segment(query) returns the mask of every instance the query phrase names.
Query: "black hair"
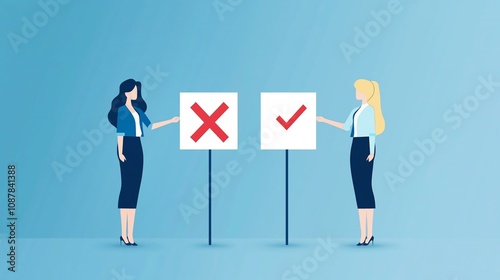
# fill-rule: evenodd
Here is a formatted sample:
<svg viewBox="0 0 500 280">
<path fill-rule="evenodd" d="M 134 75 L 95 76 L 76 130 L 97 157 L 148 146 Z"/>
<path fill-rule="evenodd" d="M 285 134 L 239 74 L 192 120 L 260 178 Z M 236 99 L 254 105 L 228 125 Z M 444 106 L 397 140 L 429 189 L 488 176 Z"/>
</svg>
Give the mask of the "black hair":
<svg viewBox="0 0 500 280">
<path fill-rule="evenodd" d="M 139 108 L 145 113 L 147 109 L 147 105 L 142 97 L 141 92 L 141 83 L 132 79 L 128 79 L 121 83 L 119 88 L 119 92 L 117 96 L 112 100 L 111 104 L 111 108 L 108 114 L 108 119 L 111 124 L 115 127 L 117 127 L 118 108 L 124 105 L 127 99 L 125 92 L 129 92 L 133 90 L 136 85 L 137 87 L 137 99 L 132 101 L 132 105 Z"/>
</svg>

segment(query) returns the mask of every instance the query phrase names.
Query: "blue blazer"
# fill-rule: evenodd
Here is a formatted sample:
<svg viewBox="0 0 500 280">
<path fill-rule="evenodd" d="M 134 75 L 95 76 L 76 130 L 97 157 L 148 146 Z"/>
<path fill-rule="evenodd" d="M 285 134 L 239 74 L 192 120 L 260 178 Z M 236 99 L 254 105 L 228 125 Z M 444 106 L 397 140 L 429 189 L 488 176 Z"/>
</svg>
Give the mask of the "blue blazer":
<svg viewBox="0 0 500 280">
<path fill-rule="evenodd" d="M 374 154 L 376 132 L 375 127 L 375 115 L 374 108 L 369 105 L 363 110 L 358 117 L 356 128 L 357 130 L 357 137 L 369 137 L 370 150 L 370 154 Z M 354 134 L 354 115 L 360 107 L 353 109 L 350 114 L 343 126 L 344 130 L 351 131 L 351 138 Z"/>
<path fill-rule="evenodd" d="M 117 136 L 131 136 L 136 137 L 136 132 L 135 121 L 133 116 L 129 109 L 124 105 L 119 107 L 117 115 Z M 134 106 L 133 107 L 138 114 L 140 119 L 141 131 L 141 138 L 144 134 L 142 127 L 142 123 L 147 127 L 151 126 L 151 122 L 144 112 L 141 109 Z"/>
</svg>

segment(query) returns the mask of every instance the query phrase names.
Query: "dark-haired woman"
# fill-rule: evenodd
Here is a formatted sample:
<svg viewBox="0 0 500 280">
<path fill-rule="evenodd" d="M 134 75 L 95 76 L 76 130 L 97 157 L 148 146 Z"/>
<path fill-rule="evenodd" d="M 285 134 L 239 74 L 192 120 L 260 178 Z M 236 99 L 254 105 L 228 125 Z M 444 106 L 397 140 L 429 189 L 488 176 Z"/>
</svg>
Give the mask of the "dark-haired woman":
<svg viewBox="0 0 500 280">
<path fill-rule="evenodd" d="M 134 240 L 133 233 L 136 209 L 143 169 L 143 153 L 140 138 L 144 136 L 143 129 L 143 124 L 153 130 L 169 124 L 180 121 L 178 116 L 171 119 L 156 123 L 152 123 L 146 115 L 147 105 L 141 95 L 141 83 L 132 79 L 129 79 L 120 84 L 119 94 L 113 100 L 108 116 L 110 123 L 117 128 L 117 154 L 119 159 L 121 175 L 121 189 L 118 201 L 118 207 L 120 210 L 122 232 L 120 238 L 120 245 L 123 241 L 127 246 L 137 246 Z"/>
</svg>

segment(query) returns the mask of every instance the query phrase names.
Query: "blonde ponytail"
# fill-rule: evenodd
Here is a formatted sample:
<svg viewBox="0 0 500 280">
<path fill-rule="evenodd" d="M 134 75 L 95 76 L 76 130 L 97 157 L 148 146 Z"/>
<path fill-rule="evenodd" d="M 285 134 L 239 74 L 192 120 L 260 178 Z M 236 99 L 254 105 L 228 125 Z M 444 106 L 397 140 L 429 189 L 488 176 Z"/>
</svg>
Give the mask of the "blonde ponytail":
<svg viewBox="0 0 500 280">
<path fill-rule="evenodd" d="M 368 104 L 374 108 L 375 116 L 375 121 L 376 135 L 379 135 L 384 132 L 385 128 L 385 120 L 382 111 L 381 106 L 381 102 L 379 84 L 375 81 L 371 81 L 363 79 L 359 79 L 355 81 L 354 86 L 356 90 L 366 95 Z"/>
</svg>

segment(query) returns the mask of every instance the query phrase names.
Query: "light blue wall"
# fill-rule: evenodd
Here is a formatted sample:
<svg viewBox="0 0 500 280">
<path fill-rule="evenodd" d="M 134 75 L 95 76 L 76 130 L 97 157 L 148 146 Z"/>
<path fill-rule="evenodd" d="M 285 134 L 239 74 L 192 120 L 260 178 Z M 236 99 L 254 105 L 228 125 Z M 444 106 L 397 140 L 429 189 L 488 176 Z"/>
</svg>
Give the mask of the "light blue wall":
<svg viewBox="0 0 500 280">
<path fill-rule="evenodd" d="M 355 46 L 356 27 L 363 29 L 375 18 L 370 12 L 385 9 L 390 1 L 243 1 L 219 17 L 211 1 L 178 1 L 102 1 L 97 4 L 73 0 L 61 7 L 25 44 L 18 45 L 18 54 L 9 40 L 9 31 L 22 35 L 23 16 L 33 23 L 33 16 L 43 8 L 35 2 L 2 4 L 0 34 L 1 85 L 2 89 L 0 168 L 5 170 L 8 163 L 16 163 L 18 171 L 18 234 L 22 237 L 113 237 L 120 233 L 117 200 L 120 182 L 115 135 L 108 132 L 76 166 L 59 180 L 52 166 L 54 162 L 66 164 L 67 148 L 74 149 L 88 141 L 82 131 L 99 129 L 121 82 L 128 78 L 144 81 L 157 66 L 162 73 L 144 92 L 150 119 L 156 122 L 178 114 L 179 91 L 239 91 L 239 125 L 240 151 L 213 151 L 213 170 L 220 171 L 233 159 L 241 166 L 241 173 L 230 180 L 213 201 L 213 235 L 219 237 L 282 237 L 284 221 L 284 152 L 254 150 L 248 142 L 249 137 L 259 138 L 260 91 L 317 91 L 317 113 L 342 122 L 356 105 L 352 83 L 360 77 L 379 81 L 387 126 L 386 132 L 377 138 L 377 156 L 375 161 L 374 188 L 377 204 L 374 227 L 378 235 L 386 237 L 496 237 L 499 227 L 498 155 L 500 86 L 488 97 L 483 98 L 459 126 L 456 113 L 446 112 L 465 100 L 470 108 L 480 76 L 500 81 L 499 20 L 500 3 L 496 1 L 400 1 L 400 13 L 392 14 L 390 22 L 371 37 L 369 43 L 347 58 L 340 47 L 343 42 Z M 358 235 L 357 214 L 349 170 L 350 137 L 344 132 L 319 123 L 317 151 L 290 151 L 290 235 L 296 237 L 338 236 L 349 237 Z M 178 124 L 147 133 L 143 139 L 145 167 L 137 214 L 136 235 L 146 237 L 205 237 L 207 208 L 185 222 L 179 208 L 182 204 L 193 206 L 194 189 L 205 190 L 207 178 L 207 151 L 179 151 Z M 385 176 L 390 172 L 397 175 L 401 159 L 418 158 L 416 141 L 431 137 L 435 128 L 441 128 L 447 139 L 435 148 L 411 174 L 391 187 Z M 0 218 L 5 219 L 5 210 L 0 208 Z"/>
</svg>

